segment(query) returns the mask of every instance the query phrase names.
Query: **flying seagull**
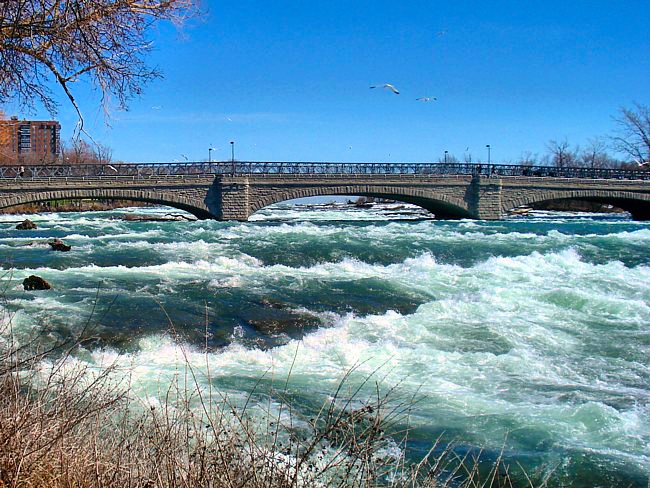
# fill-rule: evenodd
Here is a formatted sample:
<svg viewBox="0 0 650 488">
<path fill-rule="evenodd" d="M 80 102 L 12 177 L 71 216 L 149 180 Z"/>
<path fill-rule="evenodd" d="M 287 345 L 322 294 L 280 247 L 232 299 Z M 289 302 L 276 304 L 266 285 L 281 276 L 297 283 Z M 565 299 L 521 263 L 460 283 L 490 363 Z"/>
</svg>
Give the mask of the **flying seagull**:
<svg viewBox="0 0 650 488">
<path fill-rule="evenodd" d="M 382 87 L 388 89 L 389 89 L 395 94 L 399 94 L 399 92 L 394 85 L 393 85 L 389 83 L 386 83 L 382 85 L 373 85 L 369 87 L 372 89 Z"/>
<path fill-rule="evenodd" d="M 432 102 L 437 100 L 437 98 L 435 97 L 421 97 L 416 99 L 417 101 L 426 102 Z"/>
</svg>

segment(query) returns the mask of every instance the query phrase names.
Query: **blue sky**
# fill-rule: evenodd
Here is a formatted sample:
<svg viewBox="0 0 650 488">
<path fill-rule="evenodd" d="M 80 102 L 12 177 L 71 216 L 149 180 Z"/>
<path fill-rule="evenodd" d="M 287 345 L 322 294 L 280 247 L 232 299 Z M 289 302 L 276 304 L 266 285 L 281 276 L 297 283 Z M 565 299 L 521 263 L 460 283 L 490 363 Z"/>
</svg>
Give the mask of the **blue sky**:
<svg viewBox="0 0 650 488">
<path fill-rule="evenodd" d="M 77 87 L 89 130 L 96 139 L 112 147 L 115 159 L 138 161 L 206 160 L 211 146 L 213 160 L 230 158 L 229 141 L 234 140 L 237 160 L 436 161 L 445 149 L 461 158 L 468 146 L 474 158 L 487 158 L 485 144 L 491 144 L 493 161 L 517 160 L 524 152 L 543 153 L 548 139 L 567 139 L 574 144 L 585 144 L 589 138 L 610 134 L 614 126 L 612 115 L 634 101 L 650 105 L 650 8 L 647 1 L 448 1 L 282 1 L 240 0 L 228 2 L 205 1 L 205 17 L 179 32 L 172 26 L 162 24 L 151 33 L 155 48 L 149 61 L 163 70 L 165 77 L 147 86 L 141 99 L 131 101 L 129 112 L 113 111 L 109 127 L 105 126 L 103 113 L 97 109 L 98 95 Z M 69 137 L 75 124 L 75 113 L 63 103 L 59 115 L 63 138 Z M 390 82 L 400 90 L 400 95 L 368 86 Z M 438 97 L 437 102 L 421 103 L 415 98 Z"/>
</svg>

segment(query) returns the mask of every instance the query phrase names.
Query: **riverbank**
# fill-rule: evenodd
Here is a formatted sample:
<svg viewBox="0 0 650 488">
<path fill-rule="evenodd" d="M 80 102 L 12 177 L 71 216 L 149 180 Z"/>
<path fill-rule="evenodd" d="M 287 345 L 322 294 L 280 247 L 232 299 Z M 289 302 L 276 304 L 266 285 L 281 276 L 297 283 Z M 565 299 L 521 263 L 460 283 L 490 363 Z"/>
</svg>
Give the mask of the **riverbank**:
<svg viewBox="0 0 650 488">
<path fill-rule="evenodd" d="M 107 211 L 125 207 L 150 207 L 153 205 L 146 202 L 139 202 L 119 200 L 101 199 L 96 200 L 86 199 L 80 200 L 57 200 L 41 202 L 37 202 L 15 206 L 0 209 L 0 214 L 36 214 L 52 212 L 82 212 Z"/>
</svg>

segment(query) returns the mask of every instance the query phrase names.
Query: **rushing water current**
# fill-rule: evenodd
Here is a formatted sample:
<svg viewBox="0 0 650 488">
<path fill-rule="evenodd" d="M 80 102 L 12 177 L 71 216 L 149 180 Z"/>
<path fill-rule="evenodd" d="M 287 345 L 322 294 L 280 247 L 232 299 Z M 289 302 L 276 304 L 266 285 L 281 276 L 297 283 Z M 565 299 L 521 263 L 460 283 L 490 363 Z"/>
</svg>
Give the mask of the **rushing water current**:
<svg viewBox="0 0 650 488">
<path fill-rule="evenodd" d="M 14 224 L 27 216 L 0 215 L 0 250 L 5 311 L 14 312 L 13 328 L 29 332 L 46 324 L 57 338 L 68 337 L 83 328 L 92 312 L 96 338 L 79 355 L 80 360 L 101 364 L 115 362 L 131 368 L 136 393 L 151 397 L 184 360 L 178 341 L 185 343 L 200 369 L 207 338 L 213 383 L 233 397 L 244 397 L 270 369 L 280 379 L 290 374 L 288 385 L 297 409 L 319 403 L 351 367 L 358 366 L 348 380 L 354 389 L 375 370 L 386 388 L 396 385 L 400 396 L 417 398 L 410 421 L 414 428 L 409 441 L 409 455 L 418 458 L 438 436 L 463 448 L 504 454 L 508 461 L 522 463 L 537 480 L 549 474 L 554 486 L 647 486 L 650 469 L 650 224 L 630 221 L 623 215 L 540 214 L 496 222 L 431 220 L 415 207 L 383 204 L 365 210 L 345 205 L 306 205 L 284 204 L 264 209 L 245 223 L 206 221 L 127 221 L 120 218 L 126 213 L 160 216 L 175 210 L 167 208 L 134 208 L 105 212 L 30 215 L 39 230 L 17 231 Z M 23 292 L 21 281 L 34 273 L 53 283 L 53 291 Z M 72 245 L 72 252 L 60 253 L 49 250 L 47 241 L 55 236 Z M 170 332 L 169 318 L 180 337 Z"/>
</svg>

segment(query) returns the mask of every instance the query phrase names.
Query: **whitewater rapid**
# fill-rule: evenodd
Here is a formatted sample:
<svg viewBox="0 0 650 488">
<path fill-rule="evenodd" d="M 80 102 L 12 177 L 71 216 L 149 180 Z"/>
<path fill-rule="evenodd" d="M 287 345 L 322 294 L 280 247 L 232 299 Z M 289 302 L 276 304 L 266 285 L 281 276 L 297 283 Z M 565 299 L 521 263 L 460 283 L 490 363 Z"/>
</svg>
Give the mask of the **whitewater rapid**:
<svg viewBox="0 0 650 488">
<path fill-rule="evenodd" d="M 642 484 L 650 469 L 650 225 L 615 216 L 541 214 L 499 222 L 433 221 L 416 208 L 386 205 L 361 210 L 346 206 L 305 206 L 284 204 L 264 210 L 247 223 L 122 221 L 121 213 L 165 215 L 167 208 L 127 209 L 123 211 L 30 216 L 40 227 L 32 234 L 12 229 L 24 216 L 0 216 L 0 251 L 3 257 L 4 310 L 13 313 L 13 326 L 26 334 L 47 323 L 61 338 L 81 328 L 93 312 L 100 338 L 77 359 L 98 366 L 113 364 L 130 371 L 133 388 L 143 399 L 153 399 L 187 359 L 199 372 L 206 369 L 205 333 L 207 326 L 211 383 L 233 397 L 243 399 L 262 374 L 284 379 L 290 374 L 289 388 L 309 406 L 326 399 L 346 371 L 355 368 L 349 380 L 353 388 L 375 372 L 387 389 L 396 385 L 403 398 L 418 397 L 412 416 L 414 457 L 442 434 L 447 441 L 495 452 L 505 447 L 506 457 L 546 471 L 552 470 L 558 485 L 579 479 L 582 485 Z M 19 283 L 29 274 L 38 274 L 54 284 L 54 291 L 25 293 Z M 48 238 L 62 237 L 74 250 L 57 254 L 47 249 Z M 182 338 L 170 332 L 166 314 L 171 317 Z"/>
</svg>

